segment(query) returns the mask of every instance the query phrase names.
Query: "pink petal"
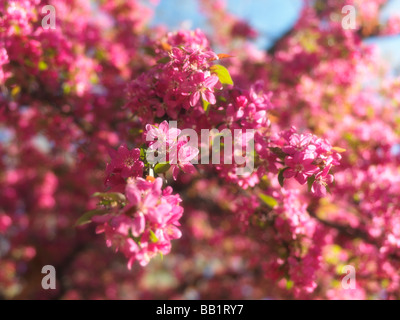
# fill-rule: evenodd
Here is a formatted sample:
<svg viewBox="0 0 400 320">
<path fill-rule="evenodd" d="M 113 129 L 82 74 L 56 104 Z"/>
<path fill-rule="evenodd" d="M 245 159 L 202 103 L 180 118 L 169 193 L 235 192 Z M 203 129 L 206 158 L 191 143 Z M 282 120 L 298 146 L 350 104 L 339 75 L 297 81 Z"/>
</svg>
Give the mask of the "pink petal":
<svg viewBox="0 0 400 320">
<path fill-rule="evenodd" d="M 190 99 L 190 104 L 192 107 L 196 105 L 200 99 L 200 92 L 196 91 L 198 92 L 196 92 L 193 94 L 192 95 Z"/>
<path fill-rule="evenodd" d="M 180 167 L 184 173 L 186 173 L 191 174 L 196 172 L 196 170 L 194 166 L 189 161 L 188 163 L 180 164 Z"/>
<path fill-rule="evenodd" d="M 132 206 L 136 206 L 140 203 L 141 197 L 141 193 L 138 189 L 135 184 L 127 184 L 125 191 L 126 192 L 126 196 L 129 202 Z"/>
<path fill-rule="evenodd" d="M 296 180 L 302 185 L 304 185 L 307 181 L 307 175 L 306 175 L 302 173 L 298 173 L 296 176 Z"/>
<path fill-rule="evenodd" d="M 174 165 L 172 171 L 174 181 L 175 180 L 177 180 L 178 174 L 180 170 L 178 166 L 176 165 Z"/>
<path fill-rule="evenodd" d="M 240 119 L 241 118 L 244 116 L 244 111 L 243 107 L 241 107 L 237 110 L 236 117 Z"/>
<path fill-rule="evenodd" d="M 168 132 L 168 143 L 170 143 L 177 139 L 181 132 L 181 130 L 177 128 L 170 128 Z"/>
<path fill-rule="evenodd" d="M 202 95 L 203 99 L 213 105 L 216 104 L 216 99 L 212 91 L 207 90 L 204 92 L 202 92 Z"/>
<path fill-rule="evenodd" d="M 212 88 L 217 84 L 219 80 L 217 76 L 211 76 L 207 78 L 206 78 L 204 82 L 205 86 L 205 87 Z"/>
<path fill-rule="evenodd" d="M 167 133 L 169 129 L 169 125 L 167 121 L 165 119 L 159 126 L 159 128 L 162 132 Z"/>
<path fill-rule="evenodd" d="M 179 162 L 185 163 L 190 161 L 194 159 L 199 153 L 199 151 L 197 148 L 190 146 L 183 146 L 179 151 Z"/>
<path fill-rule="evenodd" d="M 181 238 L 182 234 L 182 232 L 176 227 L 172 225 L 173 226 L 169 226 L 168 233 L 168 237 L 169 235 L 170 239 L 177 239 Z"/>
<path fill-rule="evenodd" d="M 131 155 L 133 159 L 138 160 L 140 156 L 140 149 L 138 148 L 134 148 L 136 149 L 131 150 Z"/>
<path fill-rule="evenodd" d="M 295 174 L 295 171 L 291 169 L 288 169 L 283 172 L 283 177 L 287 179 L 288 179 L 292 178 Z"/>
<path fill-rule="evenodd" d="M 133 236 L 136 237 L 140 236 L 144 231 L 145 229 L 145 219 L 143 214 L 142 213 L 138 213 L 136 217 L 134 217 L 131 230 Z"/>
<path fill-rule="evenodd" d="M 193 75 L 193 81 L 196 83 L 200 83 L 204 81 L 204 73 L 200 72 L 199 72 Z"/>
<path fill-rule="evenodd" d="M 122 157 L 123 158 L 128 157 L 129 155 L 129 151 L 127 147 L 125 146 L 127 145 L 121 145 L 118 149 L 118 155 Z"/>
</svg>

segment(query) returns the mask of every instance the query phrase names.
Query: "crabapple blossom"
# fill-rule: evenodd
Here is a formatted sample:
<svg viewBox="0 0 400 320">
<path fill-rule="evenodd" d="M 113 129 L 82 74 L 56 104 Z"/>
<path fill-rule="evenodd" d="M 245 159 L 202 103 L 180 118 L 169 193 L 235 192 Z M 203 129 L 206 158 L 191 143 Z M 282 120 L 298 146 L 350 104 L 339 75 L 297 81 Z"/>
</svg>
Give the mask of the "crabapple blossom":
<svg viewBox="0 0 400 320">
<path fill-rule="evenodd" d="M 172 195 L 172 188 L 168 187 L 162 190 L 162 178 L 153 179 L 129 178 L 127 182 L 125 190 L 126 204 L 122 209 L 117 210 L 114 208 L 111 213 L 94 217 L 93 220 L 97 224 L 96 233 L 105 233 L 107 246 L 112 247 L 116 251 L 121 251 L 128 260 L 128 268 L 131 269 L 134 262 L 139 261 L 140 265 L 144 266 L 148 264 L 151 258 L 159 254 L 168 254 L 171 249 L 171 240 L 177 239 L 181 237 L 181 231 L 177 228 L 184 209 L 180 206 L 181 198 L 177 195 Z"/>
<path fill-rule="evenodd" d="M 187 145 L 187 142 L 183 141 L 183 144 L 178 142 L 177 146 L 177 150 L 171 158 L 171 163 L 177 163 L 170 166 L 172 167 L 173 177 L 176 181 L 179 171 L 181 170 L 185 173 L 193 173 L 197 171 L 191 162 L 198 155 L 199 151 L 197 148 Z"/>
<path fill-rule="evenodd" d="M 126 145 L 121 145 L 117 151 L 110 149 L 110 154 L 112 158 L 111 163 L 107 167 L 106 173 L 108 177 L 112 174 L 119 174 L 122 178 L 126 179 L 130 177 L 137 177 L 142 175 L 143 167 L 143 162 L 140 161 L 140 150 L 137 148 L 129 150 Z"/>
<path fill-rule="evenodd" d="M 0 299 L 354 299 L 400 299 L 400 136 L 399 127 L 400 79 L 394 68 L 380 58 L 371 40 L 399 31 L 399 18 L 391 14 L 385 22 L 380 18 L 388 0 L 346 0 L 304 1 L 295 24 L 268 48 L 258 48 L 254 40 L 258 31 L 250 23 L 231 13 L 225 0 L 198 1 L 207 27 L 201 29 L 172 31 L 151 18 L 158 1 L 0 0 Z M 43 291 L 37 281 L 44 263 L 53 265 L 57 271 L 57 290 Z M 340 11 L 345 4 L 357 7 L 357 30 L 343 30 Z M 41 7 L 52 4 L 57 11 L 57 29 L 42 29 Z M 343 267 L 350 264 L 357 272 L 357 289 L 347 291 L 340 285 Z M 236 173 L 246 164 L 225 160 L 225 154 L 251 161 L 255 169 L 242 175 Z M 201 137 L 202 130 L 210 131 L 209 142 L 183 136 L 188 128 Z M 220 156 L 219 163 L 196 161 L 200 151 L 208 151 L 209 161 L 215 153 Z"/>
</svg>

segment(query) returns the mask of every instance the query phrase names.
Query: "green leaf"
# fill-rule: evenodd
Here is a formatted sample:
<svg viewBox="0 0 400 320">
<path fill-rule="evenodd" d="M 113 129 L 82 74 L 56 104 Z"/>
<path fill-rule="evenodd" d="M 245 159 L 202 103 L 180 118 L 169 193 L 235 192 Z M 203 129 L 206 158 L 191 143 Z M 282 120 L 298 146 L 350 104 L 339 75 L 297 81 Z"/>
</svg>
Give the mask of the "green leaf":
<svg viewBox="0 0 400 320">
<path fill-rule="evenodd" d="M 154 57 L 156 56 L 156 52 L 155 52 L 154 48 L 153 48 L 149 46 L 145 46 L 144 48 L 143 46 L 143 49 L 146 54 L 151 56 Z"/>
<path fill-rule="evenodd" d="M 103 215 L 107 213 L 108 211 L 105 209 L 94 209 L 96 210 L 92 210 L 85 213 L 76 221 L 75 226 L 79 226 L 84 225 L 90 223 L 92 218 L 95 216 L 99 215 Z"/>
<path fill-rule="evenodd" d="M 263 194 L 259 194 L 260 199 L 267 205 L 272 208 L 276 207 L 278 204 L 277 200 L 270 196 Z"/>
<path fill-rule="evenodd" d="M 92 75 L 89 80 L 90 80 L 90 83 L 93 84 L 97 84 L 99 81 L 99 79 L 96 74 L 92 74 Z"/>
<path fill-rule="evenodd" d="M 26 66 L 34 68 L 35 67 L 36 67 L 34 63 L 28 59 L 25 59 L 24 61 Z"/>
<path fill-rule="evenodd" d="M 284 171 L 285 171 L 290 168 L 288 167 L 285 168 L 280 170 L 279 172 L 278 179 L 279 183 L 282 188 L 284 187 L 284 177 L 283 175 Z"/>
<path fill-rule="evenodd" d="M 141 237 L 134 237 L 132 233 L 132 229 L 130 227 L 128 231 L 128 235 L 132 240 L 136 241 L 134 242 L 140 246 L 141 244 Z"/>
<path fill-rule="evenodd" d="M 209 108 L 210 103 L 207 101 L 203 99 L 202 98 L 203 108 L 206 113 L 207 113 Z"/>
<path fill-rule="evenodd" d="M 104 199 L 102 200 L 107 200 L 121 202 L 125 202 L 126 200 L 126 196 L 121 193 L 113 192 L 115 193 L 101 193 L 97 192 L 92 195 L 92 197 L 98 197 Z"/>
<path fill-rule="evenodd" d="M 97 49 L 95 53 L 95 55 L 96 59 L 101 61 L 105 61 L 107 57 L 106 54 L 106 52 L 105 51 L 101 49 Z"/>
<path fill-rule="evenodd" d="M 154 168 L 154 172 L 157 174 L 161 174 L 166 172 L 170 169 L 171 165 L 168 163 L 158 163 Z"/>
<path fill-rule="evenodd" d="M 289 290 L 293 287 L 294 283 L 293 281 L 289 280 L 287 280 L 286 285 L 286 289 Z"/>
<path fill-rule="evenodd" d="M 21 33 L 21 29 L 18 24 L 15 24 L 14 26 L 14 30 L 17 35 L 19 35 Z"/>
<path fill-rule="evenodd" d="M 162 58 L 156 61 L 158 62 L 156 63 L 165 64 L 171 61 L 171 58 L 168 56 Z"/>
<path fill-rule="evenodd" d="M 223 66 L 221 65 L 214 65 L 210 67 L 211 72 L 216 74 L 222 84 L 226 84 L 233 85 L 233 81 L 228 70 Z"/>
<path fill-rule="evenodd" d="M 141 160 L 145 160 L 146 156 L 146 149 L 143 147 L 141 147 L 140 150 L 140 158 Z"/>
<path fill-rule="evenodd" d="M 226 102 L 228 100 L 226 98 L 222 96 L 218 96 L 217 99 L 222 102 Z"/>
<path fill-rule="evenodd" d="M 18 85 L 16 86 L 11 90 L 11 94 L 12 96 L 13 97 L 17 96 L 20 92 L 21 91 L 21 87 L 19 87 Z"/>
<path fill-rule="evenodd" d="M 315 175 L 312 176 L 307 179 L 308 188 L 308 192 L 312 192 L 311 191 L 312 186 L 315 181 Z"/>
<path fill-rule="evenodd" d="M 66 83 L 64 83 L 63 86 L 63 92 L 66 96 L 67 95 L 71 92 L 71 86 Z"/>
<path fill-rule="evenodd" d="M 150 231 L 150 240 L 154 243 L 158 242 L 158 239 L 154 232 L 151 230 Z"/>
<path fill-rule="evenodd" d="M 48 66 L 46 62 L 42 61 L 41 60 L 38 64 L 38 67 L 40 71 L 43 71 L 48 69 Z"/>
</svg>

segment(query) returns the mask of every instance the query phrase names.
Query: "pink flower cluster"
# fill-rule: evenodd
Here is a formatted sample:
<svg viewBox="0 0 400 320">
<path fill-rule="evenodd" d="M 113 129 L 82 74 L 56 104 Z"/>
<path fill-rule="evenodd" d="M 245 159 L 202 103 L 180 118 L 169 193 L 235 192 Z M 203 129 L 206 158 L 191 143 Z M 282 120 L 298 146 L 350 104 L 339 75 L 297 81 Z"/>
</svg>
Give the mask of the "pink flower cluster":
<svg viewBox="0 0 400 320">
<path fill-rule="evenodd" d="M 321 197 L 326 195 L 328 185 L 333 182 L 333 175 L 329 173 L 333 166 L 339 165 L 341 157 L 340 154 L 333 150 L 332 147 L 328 141 L 311 134 L 301 134 L 295 133 L 297 129 L 293 128 L 282 135 L 287 144 L 283 146 L 282 150 L 287 156 L 284 161 L 286 167 L 283 172 L 283 177 L 286 179 L 294 178 L 302 185 L 306 184 L 308 179 L 312 178 L 311 192 Z"/>
<path fill-rule="evenodd" d="M 219 59 L 218 55 L 199 45 L 193 45 L 173 47 L 168 44 L 165 45 L 171 48 L 167 53 L 163 52 L 159 57 L 161 57 L 154 68 L 143 74 L 131 83 L 128 88 L 129 101 L 127 106 L 139 114 L 148 120 L 152 120 L 150 110 L 154 110 L 157 117 L 161 117 L 166 114 L 176 120 L 181 109 L 188 109 L 192 107 L 201 106 L 201 100 L 213 104 L 217 103 L 214 91 L 223 88 L 218 77 L 212 73 L 210 69 L 212 61 Z M 174 37 L 170 35 L 168 39 L 174 44 L 184 41 L 188 41 L 186 34 L 180 34 L 178 38 Z M 195 40 L 201 43 L 201 33 L 195 33 Z"/>
<path fill-rule="evenodd" d="M 226 0 L 199 0 L 200 8 L 207 17 L 209 40 L 201 30 L 169 32 L 164 26 L 148 24 L 153 9 L 143 0 L 100 0 L 95 8 L 86 0 L 0 0 L 0 190 L 0 299 L 41 299 L 198 298 L 203 299 L 316 298 L 400 299 L 400 152 L 399 125 L 400 79 L 378 60 L 365 38 L 399 33 L 400 19 L 392 14 L 385 23 L 379 18 L 388 0 L 329 0 L 314 2 L 305 0 L 296 25 L 267 49 L 258 50 L 250 40 L 256 35 L 251 25 L 227 11 Z M 243 175 L 235 173 L 243 164 L 202 165 L 195 178 L 191 175 L 198 152 L 179 130 L 165 121 L 177 120 L 180 129 L 192 129 L 199 134 L 202 129 L 241 131 L 242 149 L 234 148 L 234 155 L 245 156 L 245 147 L 254 138 L 254 171 Z M 129 267 L 136 261 L 144 266 L 156 255 L 169 253 L 172 241 L 185 233 L 190 236 L 160 265 L 131 272 L 121 269 L 113 254 L 104 254 L 102 246 L 86 245 L 97 241 L 92 232 L 82 227 L 71 233 L 72 226 L 85 208 L 92 210 L 100 197 L 99 207 L 78 218 L 79 226 L 93 220 L 109 245 L 126 256 Z M 46 256 L 59 273 L 58 290 L 44 292 L 31 274 L 41 274 L 37 261 Z M 339 20 L 343 2 L 357 7 L 357 30 L 344 30 Z M 357 290 L 344 290 L 340 285 L 342 265 L 353 265 L 357 272 Z M 41 28 L 42 7 L 47 4 L 56 7 L 56 30 Z M 175 184 L 180 190 L 179 196 L 172 193 L 165 170 L 171 170 L 174 180 L 182 169 L 185 173 Z M 148 279 L 158 279 L 159 271 L 167 272 L 170 280 L 160 285 Z M 110 148 L 111 159 L 104 174 L 102 164 Z M 149 156 L 165 158 L 165 163 L 147 161 Z M 229 54 L 214 55 L 211 44 Z M 105 177 L 106 189 L 90 198 L 90 194 L 99 190 Z M 364 80 L 381 79 L 384 86 L 377 86 Z M 124 89 L 128 85 L 128 105 L 124 108 Z M 330 190 L 330 196 L 321 201 L 309 194 L 324 196 Z M 279 133 L 294 125 L 302 130 Z M 220 157 L 228 144 L 223 137 Z M 187 219 L 181 220 L 183 202 Z M 304 131 L 320 135 L 322 140 Z M 115 150 L 122 141 L 128 143 Z"/>
<path fill-rule="evenodd" d="M 255 149 L 258 155 L 264 159 L 268 157 L 268 153 L 269 141 L 264 140 L 271 124 L 268 116 L 268 112 L 273 109 L 270 99 L 270 93 L 265 93 L 262 89 L 262 82 L 260 81 L 251 86 L 248 90 L 240 89 L 235 86 L 229 95 L 224 96 L 226 102 L 221 104 L 220 110 L 227 110 L 224 112 L 216 112 L 209 115 L 213 124 L 217 125 L 218 129 L 221 131 L 228 128 L 233 134 L 235 130 L 240 130 L 242 134 L 242 149 L 235 150 L 235 154 L 245 150 L 250 140 L 255 140 Z M 223 178 L 228 182 L 237 184 L 244 189 L 255 186 L 266 171 L 271 171 L 266 159 L 259 163 L 258 174 L 255 172 L 250 174 L 236 175 L 236 169 L 238 166 L 235 162 L 231 165 L 217 165 L 216 168 L 219 172 L 219 176 Z M 245 131 L 248 129 L 254 130 L 254 134 Z M 276 161 L 274 156 L 273 161 Z M 240 141 L 233 141 L 237 143 Z"/>
<path fill-rule="evenodd" d="M 205 50 L 207 51 L 210 47 L 209 41 L 205 34 L 199 29 L 194 30 L 180 30 L 176 32 L 169 32 L 167 35 L 167 42 L 170 46 L 175 47 L 183 46 L 188 47 L 194 50 L 196 49 Z"/>
<path fill-rule="evenodd" d="M 266 128 L 270 126 L 270 122 L 266 113 L 273 108 L 273 107 L 270 101 L 270 94 L 265 94 L 261 88 L 262 82 L 254 84 L 249 90 L 241 90 L 234 91 L 231 101 L 228 105 L 226 111 L 227 115 L 226 120 L 231 124 L 234 129 L 240 128 L 247 129 L 253 129 Z"/>
<path fill-rule="evenodd" d="M 179 171 L 181 170 L 186 173 L 193 173 L 197 171 L 191 162 L 190 162 L 198 156 L 199 150 L 195 147 L 188 145 L 188 140 L 186 136 L 178 138 L 181 133 L 181 130 L 176 128 L 170 127 L 167 121 L 165 121 L 158 125 L 146 125 L 146 139 L 149 143 L 149 147 L 147 151 L 147 160 L 156 163 L 158 158 L 159 162 L 169 162 L 171 165 L 173 177 L 176 181 Z M 157 160 L 155 156 L 155 155 L 157 153 Z"/>
<path fill-rule="evenodd" d="M 12 0 L 4 3 L 4 1 L 0 2 L 0 10 L 4 10 L 6 14 L 4 19 L 0 18 L 0 26 L 6 29 L 4 31 L 6 35 L 24 34 L 28 34 L 32 32 L 32 26 L 31 22 L 35 17 L 35 9 L 39 4 L 41 0 L 28 0 L 18 1 Z"/>
<path fill-rule="evenodd" d="M 126 181 L 126 179 L 134 177 L 141 177 L 143 174 L 144 163 L 140 159 L 140 149 L 136 148 L 131 150 L 128 149 L 126 145 L 122 145 L 117 150 L 109 149 L 109 153 L 112 159 L 111 163 L 107 164 L 106 170 L 106 174 L 105 185 L 111 188 L 111 191 L 116 191 L 120 192 L 123 191 Z"/>
<path fill-rule="evenodd" d="M 130 269 L 136 260 L 143 266 L 147 265 L 152 258 L 159 254 L 165 255 L 169 253 L 171 249 L 171 240 L 181 238 L 181 232 L 178 228 L 183 209 L 179 204 L 181 201 L 179 195 L 172 195 L 172 187 L 166 187 L 163 191 L 161 178 L 149 178 L 145 180 L 141 178 L 134 179 L 129 178 L 125 190 L 126 204 L 122 209 L 100 216 L 95 216 L 92 220 L 98 224 L 96 231 L 98 233 L 105 233 L 107 246 L 112 247 L 117 251 L 121 251 L 125 255 L 128 260 L 128 268 Z"/>
</svg>

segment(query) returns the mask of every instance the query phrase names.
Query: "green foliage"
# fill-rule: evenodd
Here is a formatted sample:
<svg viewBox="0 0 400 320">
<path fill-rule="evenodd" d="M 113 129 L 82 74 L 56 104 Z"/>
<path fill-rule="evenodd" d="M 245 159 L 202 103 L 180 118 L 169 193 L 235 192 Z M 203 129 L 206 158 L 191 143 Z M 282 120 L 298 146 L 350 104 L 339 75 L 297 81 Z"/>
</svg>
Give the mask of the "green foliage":
<svg viewBox="0 0 400 320">
<path fill-rule="evenodd" d="M 278 180 L 281 187 L 284 187 L 284 177 L 283 175 L 284 171 L 285 171 L 290 168 L 287 167 L 285 168 L 280 170 L 278 176 Z"/>
<path fill-rule="evenodd" d="M 157 174 L 161 174 L 166 172 L 170 169 L 171 165 L 168 163 L 158 163 L 154 168 L 154 172 Z"/>
<path fill-rule="evenodd" d="M 277 200 L 270 196 L 263 194 L 259 194 L 259 198 L 267 205 L 272 208 L 276 207 L 278 204 Z"/>
<path fill-rule="evenodd" d="M 229 72 L 224 66 L 220 65 L 213 65 L 210 69 L 212 73 L 215 73 L 218 77 L 221 83 L 224 84 L 232 85 L 234 84 Z"/>
<path fill-rule="evenodd" d="M 84 225 L 90 223 L 92 218 L 95 216 L 99 215 L 103 215 L 107 213 L 109 211 L 105 209 L 94 209 L 96 210 L 92 210 L 85 213 L 76 221 L 75 226 L 79 226 Z"/>
</svg>

